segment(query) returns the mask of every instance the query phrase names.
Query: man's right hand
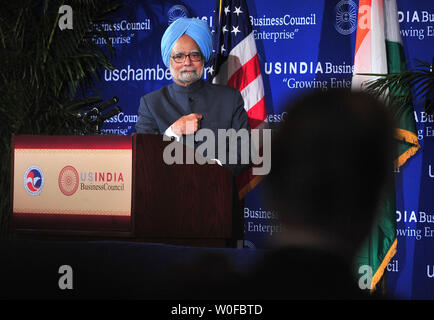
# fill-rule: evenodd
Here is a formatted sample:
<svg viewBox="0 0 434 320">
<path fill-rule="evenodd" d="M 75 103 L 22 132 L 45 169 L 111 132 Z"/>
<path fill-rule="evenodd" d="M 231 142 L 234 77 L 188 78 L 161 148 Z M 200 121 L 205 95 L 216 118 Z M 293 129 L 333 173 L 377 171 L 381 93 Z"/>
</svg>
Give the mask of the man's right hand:
<svg viewBox="0 0 434 320">
<path fill-rule="evenodd" d="M 177 120 L 177 121 L 173 123 L 171 127 L 173 132 L 178 136 L 184 135 L 191 134 L 195 133 L 199 128 L 199 122 L 203 117 L 201 114 L 193 113 L 190 114 L 182 117 Z"/>
</svg>

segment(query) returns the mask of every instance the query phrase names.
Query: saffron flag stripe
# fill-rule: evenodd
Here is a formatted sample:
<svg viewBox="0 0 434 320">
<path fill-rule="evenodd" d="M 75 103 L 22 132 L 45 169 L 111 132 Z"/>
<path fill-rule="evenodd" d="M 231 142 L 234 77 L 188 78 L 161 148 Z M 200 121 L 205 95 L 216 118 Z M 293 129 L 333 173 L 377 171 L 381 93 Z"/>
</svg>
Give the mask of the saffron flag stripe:
<svg viewBox="0 0 434 320">
<path fill-rule="evenodd" d="M 366 76 L 362 76 L 357 74 L 360 73 L 370 73 L 371 59 L 370 49 L 371 45 L 371 41 L 370 37 L 366 37 L 360 45 L 357 52 L 355 56 L 355 62 L 357 61 L 358 63 L 354 65 L 354 77 L 355 79 L 359 79 L 361 81 L 362 78 L 367 79 Z M 354 83 L 354 79 L 353 80 L 353 86 L 359 87 L 360 86 L 360 82 Z"/>
<path fill-rule="evenodd" d="M 354 63 L 354 72 L 352 82 L 352 87 L 354 90 L 358 90 L 362 88 L 362 83 L 367 80 L 369 80 L 368 76 L 359 75 L 359 73 L 369 73 L 371 70 L 371 6 L 371 0 L 359 0 L 359 6 L 357 27 L 356 42 L 355 54 Z"/>
<path fill-rule="evenodd" d="M 369 40 L 370 36 L 367 35 L 370 31 L 370 14 L 371 0 L 360 0 L 359 3 L 359 17 L 357 27 L 356 42 L 356 46 L 355 50 L 356 54 L 356 56 L 358 52 L 362 43 L 368 40 Z"/>
</svg>

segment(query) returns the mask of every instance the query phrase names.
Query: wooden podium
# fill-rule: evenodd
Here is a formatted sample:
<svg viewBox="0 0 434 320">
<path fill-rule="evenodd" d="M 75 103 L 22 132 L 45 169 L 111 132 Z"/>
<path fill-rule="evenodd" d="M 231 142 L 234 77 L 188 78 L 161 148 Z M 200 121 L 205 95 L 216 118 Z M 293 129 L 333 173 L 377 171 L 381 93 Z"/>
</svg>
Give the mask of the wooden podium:
<svg viewBox="0 0 434 320">
<path fill-rule="evenodd" d="M 162 136 L 154 135 L 135 134 L 131 136 L 36 136 L 22 135 L 14 136 L 12 142 L 12 226 L 15 236 L 21 238 L 76 240 L 121 240 L 155 242 L 180 245 L 219 247 L 234 247 L 242 235 L 242 216 L 233 176 L 228 170 L 216 164 L 166 164 L 163 159 L 163 150 L 173 141 L 163 141 Z M 184 155 L 188 148 L 183 145 Z"/>
</svg>

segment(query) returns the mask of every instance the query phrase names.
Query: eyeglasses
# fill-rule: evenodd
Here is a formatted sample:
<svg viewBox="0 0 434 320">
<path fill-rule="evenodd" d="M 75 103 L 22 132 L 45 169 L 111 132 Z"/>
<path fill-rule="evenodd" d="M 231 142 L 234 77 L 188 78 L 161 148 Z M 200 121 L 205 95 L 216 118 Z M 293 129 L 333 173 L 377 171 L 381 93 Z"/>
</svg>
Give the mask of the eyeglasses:
<svg viewBox="0 0 434 320">
<path fill-rule="evenodd" d="M 190 52 L 189 54 L 179 53 L 172 56 L 172 59 L 177 63 L 182 63 L 186 60 L 187 56 L 189 57 L 192 62 L 196 62 L 201 61 L 202 57 L 201 53 L 199 52 Z"/>
</svg>

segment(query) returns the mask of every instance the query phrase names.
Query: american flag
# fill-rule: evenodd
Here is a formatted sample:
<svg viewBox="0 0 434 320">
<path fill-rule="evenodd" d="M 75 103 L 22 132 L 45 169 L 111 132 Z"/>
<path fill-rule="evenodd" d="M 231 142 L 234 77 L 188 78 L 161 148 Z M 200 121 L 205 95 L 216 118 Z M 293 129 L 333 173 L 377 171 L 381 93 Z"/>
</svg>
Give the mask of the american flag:
<svg viewBox="0 0 434 320">
<path fill-rule="evenodd" d="M 264 127 L 266 118 L 266 108 L 263 82 L 261 74 L 259 60 L 249 15 L 247 5 L 245 0 L 216 0 L 214 17 L 213 22 L 213 47 L 214 51 L 208 72 L 208 77 L 213 83 L 224 84 L 239 90 L 244 100 L 244 107 L 248 115 L 249 123 L 251 129 L 259 129 Z M 242 173 L 237 176 L 237 182 L 240 198 L 242 198 L 260 182 L 263 176 L 254 176 L 251 169 Z"/>
</svg>

